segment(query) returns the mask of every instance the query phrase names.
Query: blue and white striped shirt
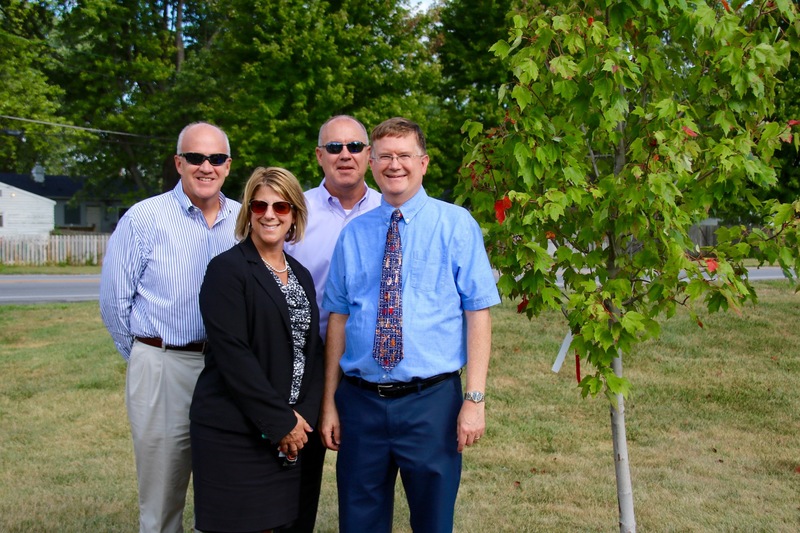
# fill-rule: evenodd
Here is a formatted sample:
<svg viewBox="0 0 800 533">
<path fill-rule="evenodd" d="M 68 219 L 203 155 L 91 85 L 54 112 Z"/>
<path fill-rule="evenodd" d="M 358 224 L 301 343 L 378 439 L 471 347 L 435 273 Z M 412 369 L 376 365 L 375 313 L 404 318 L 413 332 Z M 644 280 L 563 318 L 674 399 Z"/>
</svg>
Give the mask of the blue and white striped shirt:
<svg viewBox="0 0 800 533">
<path fill-rule="evenodd" d="M 127 360 L 135 337 L 161 337 L 166 344 L 180 346 L 207 339 L 199 307 L 198 296 L 208 263 L 212 258 L 236 244 L 235 225 L 241 204 L 220 194 L 220 208 L 215 223 L 209 228 L 201 210 L 192 204 L 179 182 L 172 191 L 144 200 L 132 206 L 120 220 L 109 241 L 101 273 L 100 302 L 101 316 L 121 355 Z"/>
</svg>

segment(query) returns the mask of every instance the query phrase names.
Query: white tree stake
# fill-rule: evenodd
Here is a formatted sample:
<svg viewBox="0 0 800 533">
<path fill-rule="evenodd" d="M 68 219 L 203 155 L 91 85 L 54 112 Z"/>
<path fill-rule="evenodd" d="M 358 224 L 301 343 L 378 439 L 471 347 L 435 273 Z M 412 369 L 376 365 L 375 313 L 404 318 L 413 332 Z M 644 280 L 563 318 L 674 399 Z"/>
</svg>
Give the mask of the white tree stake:
<svg viewBox="0 0 800 533">
<path fill-rule="evenodd" d="M 572 341 L 573 337 L 571 330 L 568 331 L 562 343 L 556 359 L 553 365 L 551 370 L 555 373 L 559 372 L 563 363 L 565 359 L 566 354 Z"/>
</svg>

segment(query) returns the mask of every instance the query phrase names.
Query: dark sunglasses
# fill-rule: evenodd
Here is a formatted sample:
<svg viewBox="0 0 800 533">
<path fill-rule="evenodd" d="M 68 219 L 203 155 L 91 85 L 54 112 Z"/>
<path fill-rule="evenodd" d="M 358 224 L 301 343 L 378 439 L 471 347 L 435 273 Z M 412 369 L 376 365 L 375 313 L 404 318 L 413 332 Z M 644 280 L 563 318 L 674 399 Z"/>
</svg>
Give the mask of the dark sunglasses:
<svg viewBox="0 0 800 533">
<path fill-rule="evenodd" d="M 295 206 L 289 202 L 283 201 L 273 202 L 272 204 L 263 201 L 255 200 L 250 200 L 249 205 L 250 211 L 254 214 L 260 216 L 266 213 L 267 209 L 271 204 L 275 214 L 283 216 L 289 214 Z"/>
<path fill-rule="evenodd" d="M 184 157 L 188 163 L 199 166 L 203 164 L 207 159 L 212 166 L 219 166 L 224 164 L 229 159 L 229 155 L 220 153 L 216 154 L 206 155 L 199 153 L 193 153 L 182 153 L 178 156 Z"/>
<path fill-rule="evenodd" d="M 350 153 L 361 153 L 366 146 L 366 144 L 360 141 L 355 141 L 353 142 L 346 143 L 336 142 L 329 142 L 323 146 L 328 153 L 333 154 L 337 154 L 341 153 L 345 145 Z"/>
</svg>

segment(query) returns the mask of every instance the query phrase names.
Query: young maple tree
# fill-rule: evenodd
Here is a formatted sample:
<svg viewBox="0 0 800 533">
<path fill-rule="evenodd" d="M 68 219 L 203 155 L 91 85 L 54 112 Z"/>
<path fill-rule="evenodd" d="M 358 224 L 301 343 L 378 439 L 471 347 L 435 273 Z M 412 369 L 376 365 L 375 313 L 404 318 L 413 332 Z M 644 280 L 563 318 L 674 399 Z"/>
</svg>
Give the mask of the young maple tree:
<svg viewBox="0 0 800 533">
<path fill-rule="evenodd" d="M 760 200 L 757 191 L 775 185 L 774 152 L 785 143 L 799 144 L 794 131 L 800 121 L 774 121 L 776 76 L 799 50 L 797 8 L 790 0 L 721 2 L 673 0 L 562 1 L 531 16 L 516 14 L 509 40 L 496 43 L 492 49 L 514 75 L 514 82 L 499 89 L 499 103 L 507 110 L 504 123 L 489 128 L 470 120 L 463 125 L 467 150 L 459 192 L 459 201 L 468 202 L 483 226 L 492 263 L 501 274 L 498 284 L 503 295 L 520 299 L 518 310 L 531 316 L 549 308 L 562 311 L 572 337 L 570 349 L 593 370 L 579 381 L 583 396 L 605 393 L 610 399 L 622 531 L 636 530 L 625 439 L 624 398 L 631 385 L 622 374 L 622 355 L 633 353 L 637 344 L 660 334 L 659 320 L 673 315 L 678 306 L 687 306 L 700 327 L 702 323 L 688 304 L 702 301 L 710 311 L 737 309 L 757 296 L 742 260 L 748 258 L 779 264 L 791 279 L 799 264 L 800 199 L 791 204 Z M 762 217 L 761 227 L 721 227 L 714 247 L 697 247 L 689 237 L 689 228 L 716 213 L 737 210 Z"/>
</svg>

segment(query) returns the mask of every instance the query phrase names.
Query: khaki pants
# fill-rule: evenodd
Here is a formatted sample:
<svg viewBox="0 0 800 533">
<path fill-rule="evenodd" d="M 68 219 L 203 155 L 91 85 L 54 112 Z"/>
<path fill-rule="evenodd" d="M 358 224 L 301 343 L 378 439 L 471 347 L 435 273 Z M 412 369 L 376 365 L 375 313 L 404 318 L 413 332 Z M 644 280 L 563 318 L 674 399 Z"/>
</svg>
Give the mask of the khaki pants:
<svg viewBox="0 0 800 533">
<path fill-rule="evenodd" d="M 191 472 L 191 456 L 189 430 L 189 410 L 196 381 L 204 365 L 204 358 L 202 353 L 166 350 L 135 342 L 132 349 L 126 377 L 126 403 L 131 429 L 137 473 L 140 517 L 140 533 L 181 533 L 186 494 Z"/>
</svg>

